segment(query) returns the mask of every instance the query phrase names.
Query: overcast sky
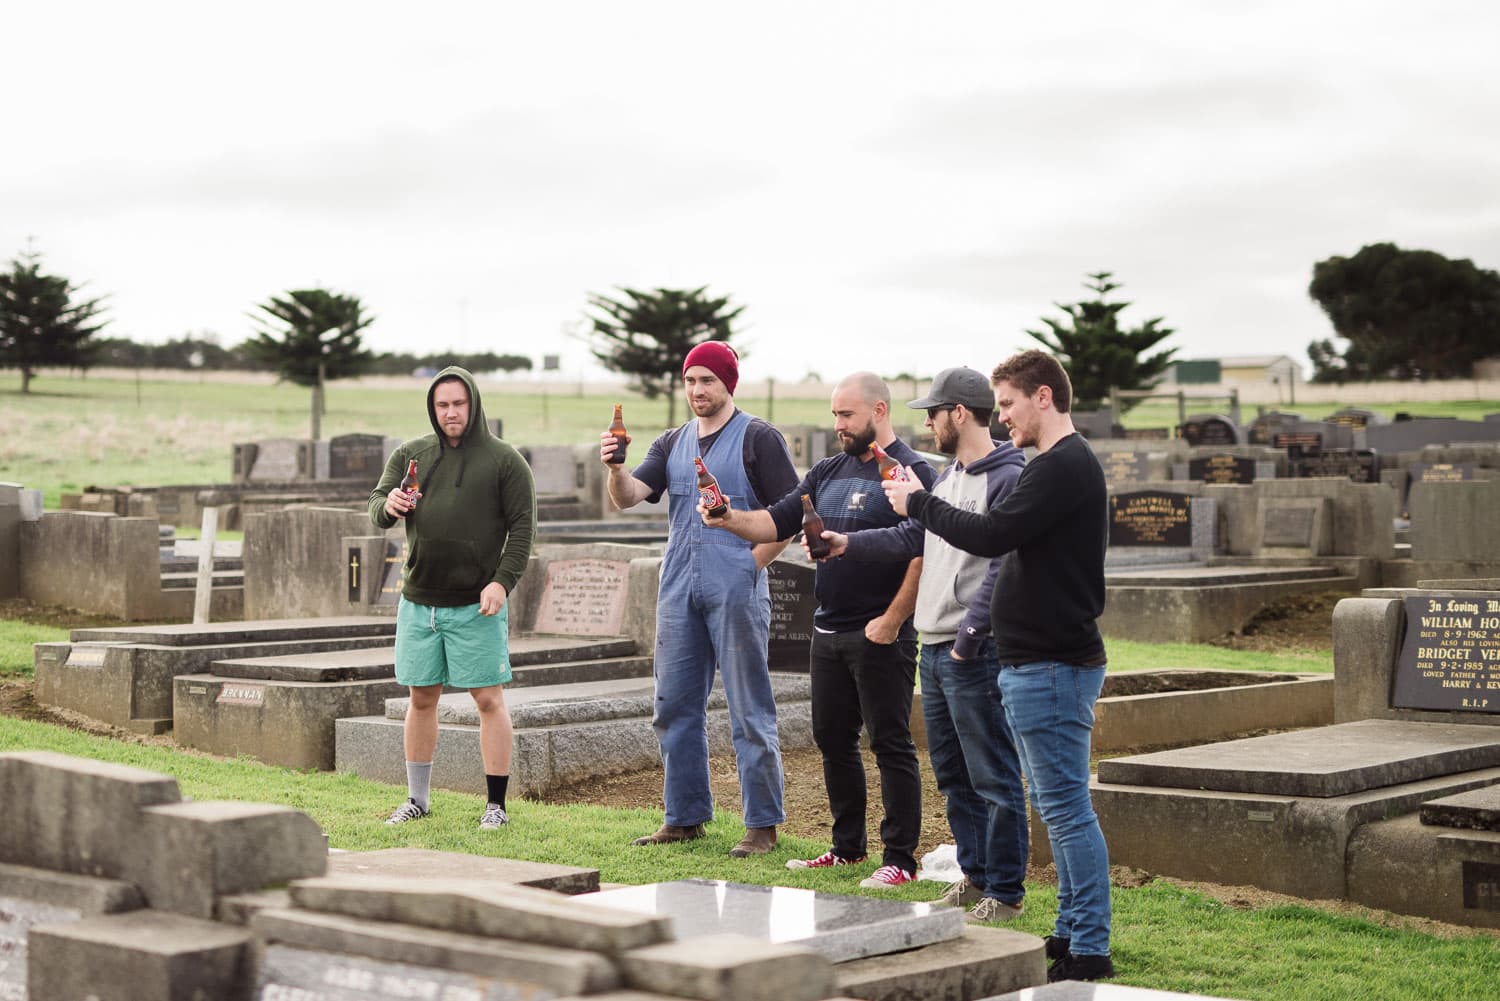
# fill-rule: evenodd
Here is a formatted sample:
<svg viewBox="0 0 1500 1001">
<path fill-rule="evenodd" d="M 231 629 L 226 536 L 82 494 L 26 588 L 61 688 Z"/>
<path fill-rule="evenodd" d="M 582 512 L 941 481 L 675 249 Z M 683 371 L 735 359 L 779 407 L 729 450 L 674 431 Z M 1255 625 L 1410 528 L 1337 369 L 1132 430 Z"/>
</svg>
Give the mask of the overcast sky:
<svg viewBox="0 0 1500 1001">
<path fill-rule="evenodd" d="M 1305 292 L 1314 261 L 1384 240 L 1500 268 L 1500 3 L 995 3 L 403 3 L 5 3 L 0 20 L 0 260 L 35 244 L 47 267 L 110 297 L 113 334 L 156 342 L 207 329 L 231 345 L 249 334 L 252 304 L 285 289 L 319 285 L 358 295 L 379 318 L 367 336 L 377 350 L 559 351 L 574 372 L 588 355 L 562 332 L 578 325 L 587 294 L 617 286 L 708 286 L 744 305 L 747 377 L 833 376 L 857 367 L 924 375 L 960 362 L 987 370 L 1062 303 L 1082 297 L 1085 271 L 1114 271 L 1131 325 L 1161 315 L 1182 358 L 1304 351 L 1330 327 Z"/>
</svg>

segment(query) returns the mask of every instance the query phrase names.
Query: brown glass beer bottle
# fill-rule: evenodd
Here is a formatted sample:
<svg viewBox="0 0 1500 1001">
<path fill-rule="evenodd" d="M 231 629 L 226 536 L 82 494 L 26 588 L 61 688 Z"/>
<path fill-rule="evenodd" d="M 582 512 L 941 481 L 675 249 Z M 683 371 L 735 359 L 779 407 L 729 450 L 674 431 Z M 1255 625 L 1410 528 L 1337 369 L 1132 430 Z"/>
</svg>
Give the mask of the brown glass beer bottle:
<svg viewBox="0 0 1500 1001">
<path fill-rule="evenodd" d="M 881 479 L 896 481 L 905 481 L 907 477 L 905 472 L 901 465 L 884 451 L 878 444 L 872 442 L 872 450 L 878 462 Z"/>
<path fill-rule="evenodd" d="M 622 405 L 617 402 L 614 406 L 613 419 L 608 429 L 609 433 L 615 437 L 617 442 L 617 447 L 608 460 L 610 464 L 623 464 L 626 458 L 628 438 L 622 414 Z"/>
<path fill-rule="evenodd" d="M 415 495 L 419 493 L 419 483 L 417 473 L 417 463 L 415 459 L 410 459 L 407 470 L 399 485 L 402 490 L 409 495 Z M 400 516 L 405 517 L 405 512 Z"/>
<path fill-rule="evenodd" d="M 701 503 L 706 507 L 708 516 L 721 517 L 727 510 L 729 506 L 720 489 L 716 479 L 707 469 L 701 457 L 695 457 L 694 461 L 697 469 L 697 481 Z"/>
<path fill-rule="evenodd" d="M 809 495 L 803 494 L 801 498 L 803 508 L 802 525 L 810 556 L 815 559 L 823 559 L 830 555 L 829 543 L 821 537 L 825 524 L 815 509 Z"/>
</svg>

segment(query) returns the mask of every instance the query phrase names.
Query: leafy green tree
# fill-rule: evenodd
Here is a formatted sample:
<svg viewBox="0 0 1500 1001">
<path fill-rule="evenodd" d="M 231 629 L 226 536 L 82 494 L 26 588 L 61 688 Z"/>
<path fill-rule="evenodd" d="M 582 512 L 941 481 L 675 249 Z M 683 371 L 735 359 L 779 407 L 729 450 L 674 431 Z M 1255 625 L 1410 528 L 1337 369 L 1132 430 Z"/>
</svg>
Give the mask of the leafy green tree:
<svg viewBox="0 0 1500 1001">
<path fill-rule="evenodd" d="M 90 339 L 109 322 L 102 318 L 102 299 L 75 300 L 79 288 L 64 277 L 42 273 L 40 255 L 28 250 L 12 260 L 9 272 L 0 273 L 0 367 L 20 369 L 22 379 L 21 392 L 28 393 L 37 368 L 43 366 L 87 367 L 93 354 Z"/>
<path fill-rule="evenodd" d="M 590 328 L 583 336 L 591 342 L 590 353 L 608 369 L 629 376 L 629 385 L 651 400 L 664 395 L 668 398 L 668 425 L 675 425 L 676 390 L 680 383 L 681 364 L 686 355 L 696 344 L 709 340 L 732 341 L 734 323 L 745 307 L 730 307 L 728 296 L 713 297 L 706 294 L 707 285 L 694 289 L 657 288 L 648 292 L 619 286 L 620 298 L 591 293 L 587 302 L 594 312 L 584 314 Z"/>
<path fill-rule="evenodd" d="M 1469 259 L 1450 259 L 1430 250 L 1405 250 L 1389 242 L 1364 246 L 1352 257 L 1334 256 L 1315 264 L 1308 292 L 1328 316 L 1337 335 L 1350 345 L 1336 364 L 1328 363 L 1329 382 L 1339 369 L 1344 378 L 1442 378 L 1470 376 L 1474 361 L 1500 353 L 1500 274 L 1476 267 Z M 1315 381 L 1321 372 L 1310 345 Z M 1315 342 L 1321 350 L 1329 342 Z"/>
<path fill-rule="evenodd" d="M 375 355 L 363 346 L 361 331 L 374 322 L 357 297 L 318 288 L 289 291 L 256 306 L 261 314 L 251 314 L 258 326 L 256 335 L 245 342 L 245 355 L 279 373 L 282 379 L 314 388 L 312 407 L 312 438 L 319 438 L 320 418 L 324 410 L 323 387 L 326 380 L 359 375 L 371 368 Z"/>
<path fill-rule="evenodd" d="M 1131 303 L 1106 301 L 1107 295 L 1122 286 L 1111 281 L 1111 272 L 1088 273 L 1084 287 L 1095 293 L 1097 297 L 1067 305 L 1056 303 L 1067 315 L 1067 320 L 1043 318 L 1049 332 L 1025 331 L 1061 361 L 1068 370 L 1074 393 L 1074 407 L 1081 410 L 1097 409 L 1109 395 L 1110 389 L 1146 389 L 1156 385 L 1178 349 L 1173 348 L 1141 356 L 1175 331 L 1161 326 L 1163 318 L 1153 318 L 1133 329 L 1121 329 L 1118 314 Z M 1141 401 L 1120 400 L 1119 408 L 1122 413 Z"/>
</svg>

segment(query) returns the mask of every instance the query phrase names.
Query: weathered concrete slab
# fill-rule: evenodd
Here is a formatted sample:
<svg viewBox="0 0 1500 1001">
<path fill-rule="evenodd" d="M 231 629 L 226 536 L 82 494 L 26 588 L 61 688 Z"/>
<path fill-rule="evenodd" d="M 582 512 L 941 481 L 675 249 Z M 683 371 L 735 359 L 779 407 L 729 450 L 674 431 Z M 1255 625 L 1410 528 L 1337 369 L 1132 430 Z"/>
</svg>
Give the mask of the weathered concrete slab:
<svg viewBox="0 0 1500 1001">
<path fill-rule="evenodd" d="M 1453 829 L 1424 825 L 1416 814 L 1371 822 L 1356 830 L 1348 844 L 1348 899 L 1370 907 L 1476 927 L 1500 928 L 1500 832 Z"/>
<path fill-rule="evenodd" d="M 1420 813 L 1421 824 L 1483 831 L 1500 832 L 1500 784 L 1423 803 Z"/>
<path fill-rule="evenodd" d="M 137 886 L 129 882 L 109 878 L 85 876 L 22 865 L 0 864 L 0 898 L 22 899 L 47 906 L 74 910 L 82 914 L 103 914 L 134 910 L 145 905 Z"/>
<path fill-rule="evenodd" d="M 439 881 L 458 879 L 521 885 L 568 895 L 596 892 L 599 888 L 599 871 L 594 869 L 416 848 L 395 848 L 363 852 L 341 852 L 330 854 L 328 861 L 329 876 L 397 877 Z"/>
<path fill-rule="evenodd" d="M 1042 939 L 1008 929 L 968 926 L 961 937 L 907 952 L 871 957 L 835 966 L 836 988 L 843 994 L 873 1001 L 907 1001 L 918 998 L 974 999 L 1046 983 L 1046 962 Z"/>
<path fill-rule="evenodd" d="M 320 955 L 321 964 L 347 966 L 347 957 L 365 957 L 383 962 L 490 978 L 521 987 L 529 985 L 535 996 L 550 994 L 588 994 L 620 986 L 620 974 L 607 957 L 598 953 L 424 926 L 297 909 L 260 911 L 251 918 L 250 929 L 268 945 L 283 944 Z M 351 997 L 389 996 L 365 994 Z"/>
<path fill-rule="evenodd" d="M 829 996 L 833 988 L 832 966 L 824 956 L 808 948 L 768 941 L 761 938 L 720 932 L 633 950 L 621 958 L 622 971 L 630 986 L 666 994 L 709 1001 L 812 1001 Z"/>
<path fill-rule="evenodd" d="M 577 899 L 580 903 L 659 916 L 670 921 L 676 937 L 683 941 L 724 934 L 741 935 L 772 943 L 807 947 L 836 962 L 910 949 L 960 937 L 966 924 L 959 909 L 903 901 L 874 899 L 786 887 L 770 887 L 713 880 L 691 879 L 608 890 Z"/>
<path fill-rule="evenodd" d="M 394 645 L 350 650 L 287 654 L 276 656 L 231 658 L 213 662 L 208 673 L 221 677 L 254 680 L 313 682 L 330 682 L 393 678 L 395 667 Z"/>
<path fill-rule="evenodd" d="M 359 636 L 395 636 L 395 621 L 393 617 L 373 616 L 347 616 L 310 619 L 269 619 L 230 623 L 192 624 L 173 624 L 132 627 L 85 628 L 72 631 L 71 638 L 74 642 L 106 640 L 166 646 L 223 646 L 250 643 L 305 639 L 323 639 Z"/>
<path fill-rule="evenodd" d="M 90 999 L 94 1001 L 177 1001 L 184 998 L 211 998 L 238 1001 L 248 999 L 251 935 L 241 928 L 150 910 L 145 910 L 32 929 L 28 941 L 28 989 L 33 999 Z"/>
<path fill-rule="evenodd" d="M 1107 604 L 1098 624 L 1105 635 L 1146 642 L 1203 642 L 1240 630 L 1261 610 L 1273 602 L 1296 595 L 1352 590 L 1358 580 L 1352 576 L 1330 573 L 1321 576 L 1289 580 L 1245 580 L 1234 583 L 1207 584 L 1182 581 L 1171 584 L 1143 584 L 1123 578 L 1107 584 Z"/>
<path fill-rule="evenodd" d="M 408 691 L 392 677 L 355 680 L 318 682 L 279 680 L 244 680 L 207 674 L 186 674 L 173 678 L 173 736 L 181 745 L 226 756 L 247 755 L 263 762 L 287 767 L 333 770 L 335 762 L 335 720 L 347 717 L 360 717 L 381 712 L 387 700 Z"/>
<path fill-rule="evenodd" d="M 1108 784 L 1180 788 L 1297 797 L 1332 797 L 1500 765 L 1500 728 L 1458 724 L 1367 720 L 1099 762 L 1099 782 Z"/>
<path fill-rule="evenodd" d="M 614 954 L 669 939 L 671 923 L 665 918 L 620 907 L 597 906 L 579 907 L 579 901 L 594 901 L 599 894 L 571 897 L 531 887 L 499 883 L 480 886 L 470 879 L 437 880 L 407 877 L 333 876 L 295 882 L 291 887 L 292 902 L 299 908 L 376 921 L 401 923 L 484 936 L 499 936 L 510 940 Z"/>
<path fill-rule="evenodd" d="M 1313 580 L 1337 575 L 1332 567 L 1316 564 L 1297 567 L 1240 566 L 1209 564 L 1182 566 L 1111 570 L 1106 573 L 1106 585 L 1158 586 L 1163 587 L 1199 587 Z"/>
<path fill-rule="evenodd" d="M 1198 744 L 1224 740 L 1252 731 L 1326 725 L 1333 722 L 1335 679 L 1330 675 L 1263 674 L 1258 684 L 1229 684 L 1127 695 L 1110 694 L 1111 685 L 1127 680 L 1134 671 L 1106 676 L 1104 695 L 1096 702 L 1092 746 L 1095 753 L 1167 745 Z M 1166 670 L 1152 673 L 1169 685 L 1173 675 L 1181 674 L 1200 678 L 1221 672 Z"/>
</svg>

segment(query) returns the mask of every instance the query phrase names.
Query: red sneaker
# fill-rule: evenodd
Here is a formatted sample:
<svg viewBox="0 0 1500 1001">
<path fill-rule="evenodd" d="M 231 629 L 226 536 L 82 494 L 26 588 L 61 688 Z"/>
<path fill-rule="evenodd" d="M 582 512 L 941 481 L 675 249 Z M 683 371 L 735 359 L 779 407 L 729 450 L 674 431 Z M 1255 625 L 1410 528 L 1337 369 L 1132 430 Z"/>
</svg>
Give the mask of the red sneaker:
<svg viewBox="0 0 1500 1001">
<path fill-rule="evenodd" d="M 811 859 L 793 859 L 787 861 L 786 867 L 790 869 L 820 868 L 863 863 L 867 856 L 851 859 L 842 858 L 830 850 L 817 858 Z"/>
<path fill-rule="evenodd" d="M 902 869 L 894 865 L 884 865 L 878 869 L 869 877 L 861 881 L 858 885 L 864 888 L 881 889 L 894 887 L 915 881 L 915 874 Z"/>
</svg>

